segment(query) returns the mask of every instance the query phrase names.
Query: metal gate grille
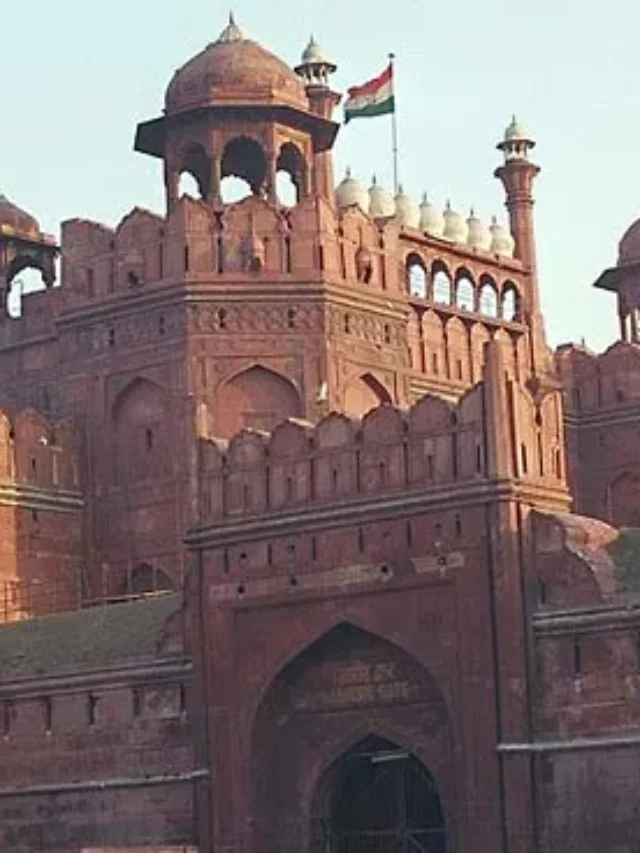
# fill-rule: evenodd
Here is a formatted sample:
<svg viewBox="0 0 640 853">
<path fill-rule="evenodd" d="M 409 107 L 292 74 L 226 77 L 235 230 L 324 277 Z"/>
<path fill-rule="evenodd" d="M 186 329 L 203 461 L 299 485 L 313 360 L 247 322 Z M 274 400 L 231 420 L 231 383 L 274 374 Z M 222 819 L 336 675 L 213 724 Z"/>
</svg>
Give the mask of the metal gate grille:
<svg viewBox="0 0 640 853">
<path fill-rule="evenodd" d="M 397 750 L 383 750 L 373 751 L 369 750 L 344 757 L 345 770 L 333 798 L 330 821 L 330 853 L 446 853 L 445 830 L 439 795 L 432 778 L 424 766 L 416 758 Z"/>
</svg>

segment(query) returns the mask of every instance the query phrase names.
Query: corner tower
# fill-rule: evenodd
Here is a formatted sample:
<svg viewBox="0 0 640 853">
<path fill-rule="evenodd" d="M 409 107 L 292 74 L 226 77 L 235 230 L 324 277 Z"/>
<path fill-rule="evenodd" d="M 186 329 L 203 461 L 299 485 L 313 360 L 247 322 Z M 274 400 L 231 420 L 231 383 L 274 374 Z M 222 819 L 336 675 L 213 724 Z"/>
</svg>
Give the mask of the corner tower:
<svg viewBox="0 0 640 853">
<path fill-rule="evenodd" d="M 331 149 L 338 127 L 331 119 L 331 109 L 317 110 L 311 105 L 299 76 L 280 59 L 246 36 L 231 16 L 221 35 L 175 73 L 166 91 L 164 115 L 138 125 L 135 150 L 164 159 L 167 210 L 173 210 L 179 199 L 180 174 L 187 172 L 195 179 L 202 198 L 215 208 L 221 205 L 221 181 L 229 175 L 246 180 L 254 195 L 276 203 L 276 174 L 280 169 L 288 173 L 296 189 L 298 202 L 316 191 L 329 192 L 325 179 L 317 174 L 318 156 Z"/>
</svg>

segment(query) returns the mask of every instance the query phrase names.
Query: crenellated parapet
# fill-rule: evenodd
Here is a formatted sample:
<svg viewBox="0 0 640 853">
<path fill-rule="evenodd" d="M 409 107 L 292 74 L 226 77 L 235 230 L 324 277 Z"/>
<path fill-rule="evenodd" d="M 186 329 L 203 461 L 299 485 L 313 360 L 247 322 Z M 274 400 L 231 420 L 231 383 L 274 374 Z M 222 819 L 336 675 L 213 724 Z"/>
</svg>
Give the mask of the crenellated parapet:
<svg viewBox="0 0 640 853">
<path fill-rule="evenodd" d="M 618 341 L 602 353 L 596 354 L 583 345 L 572 344 L 561 346 L 556 353 L 556 366 L 565 390 L 565 403 L 568 414 L 573 417 L 592 415 L 611 409 L 617 409 L 633 404 L 640 404 L 640 344 Z"/>
<path fill-rule="evenodd" d="M 605 519 L 617 525 L 640 525 L 640 464 L 636 450 L 640 415 L 640 347 L 637 343 L 618 341 L 601 354 L 597 354 L 580 345 L 565 345 L 556 351 L 556 366 L 564 391 L 567 420 L 567 453 L 571 484 L 576 496 L 577 510 Z"/>
<path fill-rule="evenodd" d="M 269 433 L 243 429 L 227 442 L 203 438 L 200 448 L 200 504 L 202 524 L 216 523 L 226 518 L 277 512 L 295 512 L 302 509 L 432 490 L 459 492 L 468 485 L 497 480 L 522 481 L 543 490 L 549 487 L 561 504 L 565 481 L 561 397 L 555 390 L 536 401 L 523 386 L 506 376 L 499 346 L 494 345 L 484 377 L 454 403 L 427 394 L 406 410 L 386 403 L 371 410 L 360 419 L 333 412 L 315 424 L 289 418 Z"/>
</svg>

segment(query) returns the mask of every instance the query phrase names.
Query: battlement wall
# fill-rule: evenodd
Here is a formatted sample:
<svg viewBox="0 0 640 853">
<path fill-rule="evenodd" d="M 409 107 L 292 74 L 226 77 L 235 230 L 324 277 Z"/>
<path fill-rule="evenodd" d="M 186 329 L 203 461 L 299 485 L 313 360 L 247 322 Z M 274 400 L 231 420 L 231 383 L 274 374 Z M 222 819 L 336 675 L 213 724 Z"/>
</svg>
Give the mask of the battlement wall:
<svg viewBox="0 0 640 853">
<path fill-rule="evenodd" d="M 293 420 L 286 421 L 269 434 L 244 429 L 227 443 L 203 438 L 200 448 L 200 503 L 202 524 L 228 517 L 259 514 L 428 489 L 441 489 L 463 483 L 504 476 L 558 486 L 564 485 L 564 465 L 561 399 L 555 391 L 536 403 L 523 387 L 507 378 L 500 358 L 501 374 L 496 380 L 505 396 L 508 423 L 494 423 L 487 399 L 491 381 L 478 383 L 453 405 L 428 394 L 405 411 L 386 404 L 375 408 L 360 420 L 332 413 L 315 425 Z M 499 466 L 492 448 L 500 442 L 503 461 Z"/>
</svg>

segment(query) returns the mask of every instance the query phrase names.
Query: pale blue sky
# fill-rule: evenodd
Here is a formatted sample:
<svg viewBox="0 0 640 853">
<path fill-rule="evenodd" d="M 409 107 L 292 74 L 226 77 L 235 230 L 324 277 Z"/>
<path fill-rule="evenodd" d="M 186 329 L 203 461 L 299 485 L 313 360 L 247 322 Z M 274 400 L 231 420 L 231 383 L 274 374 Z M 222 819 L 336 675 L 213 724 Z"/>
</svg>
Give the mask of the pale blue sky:
<svg viewBox="0 0 640 853">
<path fill-rule="evenodd" d="M 537 229 L 543 301 L 551 343 L 584 338 L 595 349 L 605 348 L 617 335 L 614 298 L 589 288 L 601 269 L 615 261 L 618 240 L 626 227 L 640 212 L 640 168 L 636 155 L 640 130 L 638 40 L 640 9 L 636 1 L 542 0 L 529 4 L 503 0 L 428 2 L 421 0 L 393 0 L 387 4 L 355 0 L 298 0 L 294 3 L 235 0 L 236 18 L 252 37 L 294 65 L 311 31 L 340 66 L 334 82 L 341 92 L 381 71 L 389 51 L 396 52 L 402 183 L 417 197 L 426 188 L 432 200 L 466 211 L 472 204 L 483 218 L 504 211 L 500 185 L 491 175 L 500 158 L 494 146 L 514 111 L 539 142 L 534 154 L 543 172 L 537 183 Z M 66 0 L 39 3 L 7 5 L 2 14 L 3 70 L 0 86 L 4 130 L 0 137 L 0 190 L 36 215 L 45 229 L 56 234 L 63 219 L 79 215 L 114 224 L 134 205 L 163 209 L 161 173 L 158 162 L 132 152 L 136 121 L 156 116 L 161 111 L 164 89 L 175 69 L 217 36 L 227 20 L 228 7 L 203 0 L 112 0 L 104 4 Z M 339 178 L 347 165 L 367 183 L 375 171 L 381 182 L 391 183 L 389 122 L 387 117 L 352 123 L 338 136 L 335 171 Z"/>
</svg>

